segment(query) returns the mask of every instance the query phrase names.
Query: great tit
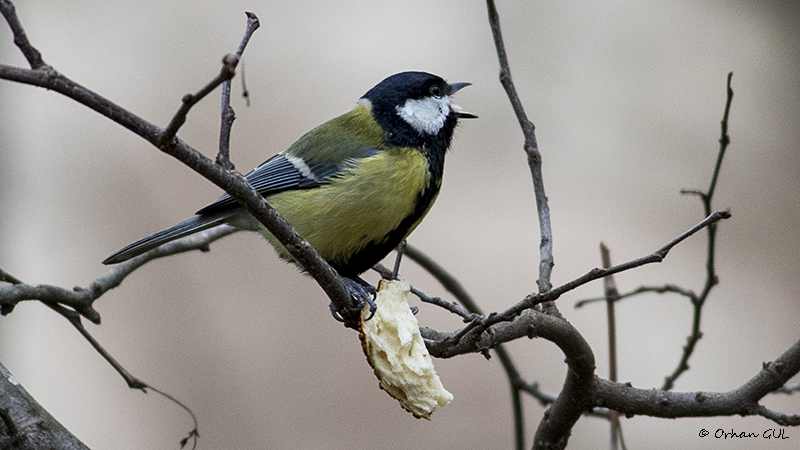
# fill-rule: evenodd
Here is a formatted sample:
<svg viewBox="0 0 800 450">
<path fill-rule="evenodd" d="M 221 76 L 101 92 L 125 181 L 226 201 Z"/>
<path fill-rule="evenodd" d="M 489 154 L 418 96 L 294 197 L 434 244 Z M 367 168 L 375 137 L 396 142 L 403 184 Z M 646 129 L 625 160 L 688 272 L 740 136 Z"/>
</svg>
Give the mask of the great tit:
<svg viewBox="0 0 800 450">
<path fill-rule="evenodd" d="M 441 188 L 444 160 L 459 118 L 476 118 L 451 103 L 450 96 L 471 83 L 448 83 L 438 76 L 422 72 L 402 72 L 384 79 L 359 99 L 354 109 L 321 125 L 304 135 L 286 150 L 270 158 L 245 176 L 248 181 L 317 251 L 342 277 L 360 309 L 368 302 L 373 313 L 376 308 L 371 296 L 375 290 L 358 276 L 378 263 L 413 231 L 431 208 Z M 170 241 L 223 224 L 260 233 L 272 244 L 282 258 L 296 263 L 284 247 L 265 227 L 228 195 L 224 194 L 218 200 L 199 210 L 193 218 L 131 244 L 104 260 L 103 264 L 116 264 L 137 256 Z"/>
</svg>

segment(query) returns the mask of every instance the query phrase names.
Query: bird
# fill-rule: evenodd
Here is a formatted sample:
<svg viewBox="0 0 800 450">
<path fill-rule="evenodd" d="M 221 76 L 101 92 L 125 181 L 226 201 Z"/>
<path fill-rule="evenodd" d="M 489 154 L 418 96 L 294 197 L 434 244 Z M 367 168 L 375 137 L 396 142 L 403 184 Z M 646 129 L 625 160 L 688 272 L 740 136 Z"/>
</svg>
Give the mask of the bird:
<svg viewBox="0 0 800 450">
<path fill-rule="evenodd" d="M 430 210 L 441 188 L 445 157 L 460 119 L 477 118 L 451 102 L 451 96 L 471 83 L 448 83 L 443 78 L 426 72 L 408 71 L 389 76 L 369 90 L 357 102 L 353 109 L 311 130 L 282 152 L 273 156 L 244 176 L 254 189 L 307 240 L 339 274 L 355 301 L 355 308 L 359 310 L 369 303 L 371 318 L 377 308 L 374 302 L 375 289 L 359 276 L 379 262 L 408 237 Z M 126 246 L 103 261 L 107 265 L 121 263 L 171 241 L 224 224 L 243 230 L 259 232 L 271 243 L 280 257 L 303 268 L 271 233 L 227 193 L 198 211 L 192 218 Z M 331 311 L 337 320 L 341 320 L 339 312 L 331 303 Z"/>
</svg>

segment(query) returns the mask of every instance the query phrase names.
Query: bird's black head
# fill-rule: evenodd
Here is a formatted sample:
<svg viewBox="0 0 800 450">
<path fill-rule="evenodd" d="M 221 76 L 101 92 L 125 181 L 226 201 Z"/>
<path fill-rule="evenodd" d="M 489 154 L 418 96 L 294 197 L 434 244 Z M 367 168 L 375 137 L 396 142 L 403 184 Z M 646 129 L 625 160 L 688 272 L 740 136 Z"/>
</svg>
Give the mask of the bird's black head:
<svg viewBox="0 0 800 450">
<path fill-rule="evenodd" d="M 450 96 L 470 83 L 448 83 L 438 76 L 423 72 L 403 72 L 388 77 L 371 89 L 363 96 L 361 101 L 368 100 L 371 104 L 372 115 L 378 123 L 387 133 L 389 141 L 392 145 L 407 147 L 420 147 L 425 144 L 441 147 L 446 150 L 449 146 L 458 118 L 474 118 L 471 114 L 462 112 L 451 105 Z"/>
</svg>

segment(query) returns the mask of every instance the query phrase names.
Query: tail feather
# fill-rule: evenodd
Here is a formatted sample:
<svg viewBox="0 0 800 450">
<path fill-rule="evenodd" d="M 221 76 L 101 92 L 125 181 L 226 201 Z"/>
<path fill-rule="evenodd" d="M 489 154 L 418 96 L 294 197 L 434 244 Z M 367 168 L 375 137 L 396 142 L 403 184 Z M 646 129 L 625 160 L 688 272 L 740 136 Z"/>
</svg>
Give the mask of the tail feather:
<svg viewBox="0 0 800 450">
<path fill-rule="evenodd" d="M 187 220 L 167 229 L 142 239 L 127 246 L 105 259 L 102 263 L 107 265 L 120 263 L 132 258 L 138 256 L 163 244 L 225 223 L 228 215 L 217 215 L 207 216 L 199 215 Z"/>
</svg>

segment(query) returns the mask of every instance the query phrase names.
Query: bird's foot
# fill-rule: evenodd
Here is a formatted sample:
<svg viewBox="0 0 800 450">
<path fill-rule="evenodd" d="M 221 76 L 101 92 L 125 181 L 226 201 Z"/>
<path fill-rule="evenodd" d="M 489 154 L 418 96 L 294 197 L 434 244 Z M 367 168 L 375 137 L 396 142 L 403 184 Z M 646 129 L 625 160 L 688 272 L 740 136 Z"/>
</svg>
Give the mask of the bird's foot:
<svg viewBox="0 0 800 450">
<path fill-rule="evenodd" d="M 365 320 L 369 320 L 374 316 L 377 306 L 374 300 L 377 292 L 375 288 L 362 280 L 342 277 L 343 282 L 348 289 L 355 304 L 353 305 L 348 305 L 347 309 L 351 312 L 360 312 L 367 303 L 369 306 L 370 316 Z M 336 306 L 331 302 L 329 307 L 334 319 L 340 322 L 345 322 Z"/>
</svg>

